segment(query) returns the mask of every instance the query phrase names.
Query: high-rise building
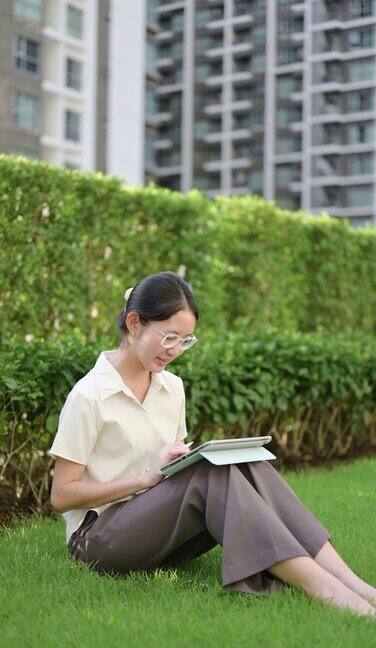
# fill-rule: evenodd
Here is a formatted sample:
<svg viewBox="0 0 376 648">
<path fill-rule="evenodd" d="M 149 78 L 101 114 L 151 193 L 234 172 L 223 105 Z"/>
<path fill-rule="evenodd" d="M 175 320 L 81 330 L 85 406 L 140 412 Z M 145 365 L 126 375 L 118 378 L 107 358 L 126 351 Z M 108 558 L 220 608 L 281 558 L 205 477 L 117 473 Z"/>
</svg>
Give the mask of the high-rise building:
<svg viewBox="0 0 376 648">
<path fill-rule="evenodd" d="M 375 121 L 376 45 L 375 38 L 376 8 L 373 0 L 196 0 L 175 1 L 149 0 L 147 18 L 146 131 L 145 144 L 145 179 L 154 178 L 159 184 L 184 191 L 196 186 L 210 195 L 258 193 L 290 209 L 304 208 L 314 213 L 325 210 L 335 217 L 349 217 L 354 225 L 376 222 L 375 173 Z"/>
<path fill-rule="evenodd" d="M 142 184 L 144 180 L 144 135 L 146 0 L 0 0 L 0 152 L 19 154 L 72 168 L 97 170 L 116 175 L 133 184 Z"/>
<path fill-rule="evenodd" d="M 106 60 L 98 61 L 98 51 L 106 42 L 108 0 L 98 3 L 87 0 L 1 0 L 0 10 L 0 150 L 42 159 L 47 162 L 59 164 L 74 168 L 105 169 L 106 109 L 107 95 Z"/>
</svg>

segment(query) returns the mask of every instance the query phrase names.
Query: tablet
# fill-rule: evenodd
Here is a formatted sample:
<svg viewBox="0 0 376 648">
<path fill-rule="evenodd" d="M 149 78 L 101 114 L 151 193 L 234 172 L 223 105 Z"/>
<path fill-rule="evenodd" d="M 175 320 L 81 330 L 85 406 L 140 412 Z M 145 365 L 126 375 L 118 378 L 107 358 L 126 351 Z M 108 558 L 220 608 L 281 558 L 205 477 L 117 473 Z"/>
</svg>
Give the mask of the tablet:
<svg viewBox="0 0 376 648">
<path fill-rule="evenodd" d="M 208 453 L 226 450 L 235 450 L 259 448 L 270 442 L 272 437 L 270 435 L 261 437 L 252 437 L 231 439 L 213 440 L 208 441 L 201 445 L 193 449 L 188 453 L 170 462 L 161 468 L 157 472 L 162 475 L 169 476 L 203 459 L 205 457 L 200 453 L 204 452 L 207 459 Z"/>
</svg>

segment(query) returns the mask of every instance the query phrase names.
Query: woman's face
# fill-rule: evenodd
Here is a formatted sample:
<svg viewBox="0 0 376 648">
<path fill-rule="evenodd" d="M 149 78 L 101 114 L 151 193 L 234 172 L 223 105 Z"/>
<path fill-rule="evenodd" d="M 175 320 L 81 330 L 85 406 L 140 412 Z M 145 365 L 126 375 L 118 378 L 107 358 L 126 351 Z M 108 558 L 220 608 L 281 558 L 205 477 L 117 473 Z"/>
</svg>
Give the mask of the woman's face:
<svg viewBox="0 0 376 648">
<path fill-rule="evenodd" d="M 141 327 L 140 322 L 138 325 L 138 330 L 134 338 L 132 338 L 132 347 L 137 354 L 139 359 L 146 369 L 153 372 L 160 372 L 172 361 L 183 353 L 178 342 L 173 348 L 165 348 L 160 345 L 163 339 L 163 333 L 175 333 L 183 337 L 193 334 L 196 323 L 195 315 L 189 310 L 181 310 L 176 313 L 167 320 L 152 322 L 148 325 Z"/>
</svg>

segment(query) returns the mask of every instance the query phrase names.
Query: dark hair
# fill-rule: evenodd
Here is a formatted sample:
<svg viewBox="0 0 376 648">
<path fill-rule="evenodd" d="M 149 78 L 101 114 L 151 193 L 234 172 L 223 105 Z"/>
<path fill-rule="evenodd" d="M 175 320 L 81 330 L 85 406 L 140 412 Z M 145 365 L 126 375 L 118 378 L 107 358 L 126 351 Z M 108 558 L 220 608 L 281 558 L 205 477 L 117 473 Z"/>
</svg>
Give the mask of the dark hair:
<svg viewBox="0 0 376 648">
<path fill-rule="evenodd" d="M 125 334 L 128 330 L 125 322 L 127 314 L 131 311 L 137 311 L 141 324 L 146 325 L 151 321 L 159 321 L 168 319 L 180 310 L 190 310 L 198 321 L 199 317 L 199 311 L 194 296 L 192 286 L 179 275 L 171 271 L 163 271 L 146 277 L 140 280 L 134 287 L 125 306 L 118 317 L 118 329 Z"/>
</svg>

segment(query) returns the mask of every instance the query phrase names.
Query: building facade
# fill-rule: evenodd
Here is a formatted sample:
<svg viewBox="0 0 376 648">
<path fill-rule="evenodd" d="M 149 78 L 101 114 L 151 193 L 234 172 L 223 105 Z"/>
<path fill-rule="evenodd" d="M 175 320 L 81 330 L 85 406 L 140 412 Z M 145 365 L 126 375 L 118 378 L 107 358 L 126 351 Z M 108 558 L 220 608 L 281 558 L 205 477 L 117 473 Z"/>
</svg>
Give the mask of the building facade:
<svg viewBox="0 0 376 648">
<path fill-rule="evenodd" d="M 100 3 L 82 0 L 3 0 L 0 5 L 0 151 L 19 154 L 68 167 L 105 170 L 106 123 L 107 117 L 107 22 L 108 4 L 107 0 Z M 104 55 L 100 60 L 97 53 L 102 51 Z"/>
<path fill-rule="evenodd" d="M 174 189 L 187 190 L 195 186 L 210 195 L 257 193 L 289 209 L 304 208 L 315 214 L 326 210 L 333 216 L 350 218 L 353 225 L 376 224 L 375 173 L 375 114 L 376 47 L 375 36 L 376 8 L 374 0 L 221 0 L 192 0 L 178 1 L 148 0 L 147 41 L 145 178 Z"/>
</svg>

